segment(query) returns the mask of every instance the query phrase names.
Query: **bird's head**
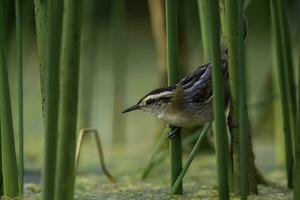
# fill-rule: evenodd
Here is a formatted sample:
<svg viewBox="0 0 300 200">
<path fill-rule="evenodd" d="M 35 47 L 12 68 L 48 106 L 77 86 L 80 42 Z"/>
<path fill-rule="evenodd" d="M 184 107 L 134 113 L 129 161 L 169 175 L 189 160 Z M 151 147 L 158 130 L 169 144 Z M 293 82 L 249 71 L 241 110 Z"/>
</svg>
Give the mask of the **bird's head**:
<svg viewBox="0 0 300 200">
<path fill-rule="evenodd" d="M 152 91 L 139 100 L 136 104 L 124 110 L 122 113 L 125 113 L 136 110 L 143 110 L 151 113 L 156 115 L 160 115 L 162 113 L 170 106 L 172 98 L 174 94 L 174 91 L 175 87 L 168 87 L 166 88 L 160 88 Z"/>
</svg>

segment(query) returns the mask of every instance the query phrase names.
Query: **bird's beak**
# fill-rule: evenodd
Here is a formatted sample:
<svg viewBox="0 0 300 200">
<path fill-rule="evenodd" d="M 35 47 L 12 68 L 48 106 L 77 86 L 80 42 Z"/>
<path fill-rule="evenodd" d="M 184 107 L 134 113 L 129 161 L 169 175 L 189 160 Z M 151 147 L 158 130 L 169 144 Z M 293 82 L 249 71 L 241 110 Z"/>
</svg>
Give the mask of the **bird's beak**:
<svg viewBox="0 0 300 200">
<path fill-rule="evenodd" d="M 140 109 L 140 106 L 139 105 L 135 105 L 133 106 L 132 106 L 122 111 L 122 114 L 132 111 L 139 109 Z"/>
</svg>

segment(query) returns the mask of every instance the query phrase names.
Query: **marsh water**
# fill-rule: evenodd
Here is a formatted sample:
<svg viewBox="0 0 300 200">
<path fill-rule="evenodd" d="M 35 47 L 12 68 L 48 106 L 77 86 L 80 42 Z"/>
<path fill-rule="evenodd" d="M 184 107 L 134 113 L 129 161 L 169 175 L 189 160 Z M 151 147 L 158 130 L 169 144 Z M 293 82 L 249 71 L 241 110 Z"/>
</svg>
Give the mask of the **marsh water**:
<svg viewBox="0 0 300 200">
<path fill-rule="evenodd" d="M 193 162 L 184 179 L 184 194 L 178 196 L 170 195 L 169 178 L 170 178 L 169 165 L 169 159 L 167 158 L 153 169 L 146 180 L 140 180 L 141 172 L 145 166 L 150 156 L 149 153 L 155 144 L 145 141 L 143 143 L 139 142 L 129 148 L 124 149 L 122 145 L 116 146 L 110 151 L 104 149 L 107 167 L 111 174 L 117 179 L 117 183 L 111 183 L 103 173 L 100 167 L 98 156 L 94 141 L 91 136 L 85 143 L 83 148 L 77 176 L 76 175 L 75 199 L 81 200 L 112 199 L 158 199 L 205 199 L 209 200 L 214 199 L 218 199 L 216 180 L 216 160 L 213 151 L 200 151 Z M 252 195 L 249 199 L 273 200 L 276 199 L 281 200 L 292 199 L 292 192 L 286 188 L 285 168 L 277 167 L 273 142 L 265 138 L 261 138 L 260 140 L 255 142 L 256 163 L 264 176 L 268 181 L 268 185 L 259 185 L 259 195 Z M 41 174 L 39 169 L 42 161 L 38 151 L 40 144 L 36 143 L 31 146 L 33 150 L 26 157 L 26 164 L 25 179 L 26 197 L 29 199 L 35 199 L 40 197 L 41 187 L 40 188 Z M 188 154 L 191 148 L 186 146 L 185 150 L 183 163 L 185 163 Z M 238 198 L 231 194 L 233 199 Z"/>
</svg>

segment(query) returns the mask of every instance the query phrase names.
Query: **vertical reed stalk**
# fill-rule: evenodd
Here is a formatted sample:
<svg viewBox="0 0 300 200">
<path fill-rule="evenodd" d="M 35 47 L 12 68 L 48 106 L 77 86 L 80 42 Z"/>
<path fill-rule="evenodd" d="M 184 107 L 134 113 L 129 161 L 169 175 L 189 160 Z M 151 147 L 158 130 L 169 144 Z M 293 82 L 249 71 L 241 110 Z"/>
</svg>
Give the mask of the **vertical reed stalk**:
<svg viewBox="0 0 300 200">
<path fill-rule="evenodd" d="M 46 54 L 45 71 L 46 75 L 45 80 L 45 95 L 46 99 L 45 106 L 45 148 L 44 153 L 43 186 L 43 200 L 54 200 L 55 171 L 56 163 L 57 134 L 58 112 L 58 106 L 59 92 L 58 88 L 59 82 L 59 72 L 61 40 L 62 8 L 62 1 L 58 0 L 52 0 L 47 2 L 46 25 L 45 34 Z"/>
<path fill-rule="evenodd" d="M 228 173 L 227 169 L 228 150 L 228 146 L 225 117 L 225 107 L 223 81 L 221 70 L 220 55 L 220 28 L 219 9 L 218 0 L 202 0 L 204 1 L 199 1 L 200 7 L 204 7 L 206 10 L 205 16 L 207 21 L 204 25 L 208 25 L 202 30 L 206 40 L 209 49 L 208 56 L 209 60 L 211 61 L 213 66 L 212 69 L 213 93 L 214 99 L 213 98 L 214 112 L 214 125 L 216 145 L 217 160 L 218 178 L 218 182 L 219 198 L 224 200 L 229 199 Z"/>
<path fill-rule="evenodd" d="M 271 15 L 273 40 L 273 49 L 275 52 L 275 58 L 274 58 L 277 68 L 277 75 L 278 77 L 280 94 L 283 123 L 284 128 L 285 150 L 286 168 L 288 187 L 291 188 L 293 181 L 292 182 L 293 174 L 293 154 L 292 135 L 292 131 L 293 127 L 291 125 L 291 118 L 289 106 L 289 97 L 287 84 L 287 80 L 284 57 L 284 53 L 282 52 L 283 48 L 283 44 L 282 40 L 283 36 L 283 31 L 280 25 L 280 14 L 279 10 L 281 5 L 279 0 L 270 0 Z"/>
<path fill-rule="evenodd" d="M 209 51 L 209 47 L 208 40 L 204 38 L 207 38 L 205 30 L 209 23 L 207 18 L 207 12 L 206 5 L 201 4 L 201 0 L 198 0 L 199 13 L 200 19 L 200 23 L 203 51 L 204 59 L 206 62 L 210 62 L 209 58 L 208 57 Z M 227 20 L 225 16 L 225 5 L 224 0 L 220 0 L 219 3 L 220 10 L 221 24 L 222 33 L 221 36 L 221 42 L 226 45 L 227 41 L 226 20 Z M 230 150 L 228 146 L 228 157 L 227 162 L 229 183 L 231 187 L 234 183 L 233 176 L 233 171 L 232 158 L 230 154 Z"/>
<path fill-rule="evenodd" d="M 245 56 L 244 35 L 245 29 L 244 31 L 243 10 L 244 0 L 239 0 L 237 4 L 238 4 L 237 11 L 238 9 L 238 34 L 239 56 L 238 60 L 239 66 L 239 83 L 240 87 L 239 94 L 239 124 L 240 128 L 239 132 L 240 138 L 240 173 L 241 171 L 240 183 L 241 199 L 246 199 L 249 193 L 248 174 L 249 171 L 248 166 L 249 165 L 248 160 L 248 133 L 249 135 L 248 126 L 248 122 L 247 99 L 246 81 Z"/>
<path fill-rule="evenodd" d="M 124 107 L 124 99 L 126 99 L 126 75 L 127 61 L 126 48 L 127 44 L 126 19 L 126 1 L 112 0 L 111 32 L 112 54 L 114 87 L 113 90 L 114 94 L 113 113 L 113 142 L 118 142 L 116 143 L 122 144 L 125 139 L 126 134 L 126 130 L 125 126 L 126 126 L 124 118 L 120 116 L 120 112 Z"/>
<path fill-rule="evenodd" d="M 168 76 L 168 85 L 175 85 L 179 80 L 179 74 L 178 51 L 178 0 L 166 0 L 166 24 L 167 54 Z M 171 170 L 171 187 L 173 186 L 182 169 L 182 163 L 181 134 L 180 129 L 174 138 L 170 139 L 170 148 Z M 173 194 L 182 194 L 182 181 L 178 188 Z"/>
<path fill-rule="evenodd" d="M 240 164 L 239 166 L 240 157 L 239 148 L 240 150 L 239 137 L 239 133 L 238 126 L 234 126 L 239 123 L 239 25 L 239 20 L 238 5 L 235 1 L 229 0 L 225 0 L 223 9 L 225 9 L 223 17 L 225 17 L 227 22 L 226 27 L 226 31 L 228 36 L 226 41 L 228 46 L 228 53 L 229 77 L 231 93 L 231 100 L 229 116 L 229 121 L 233 126 L 229 126 L 229 130 L 231 135 L 231 146 L 233 163 L 234 177 L 234 191 L 239 194 L 240 184 Z"/>
<path fill-rule="evenodd" d="M 257 193 L 257 183 L 258 179 L 254 161 L 252 145 L 248 121 L 247 102 L 246 94 L 245 57 L 244 36 L 245 32 L 244 28 L 243 11 L 243 6 L 244 4 L 242 0 L 238 2 L 230 0 L 225 0 L 225 6 L 226 28 L 229 52 L 229 77 L 231 92 L 231 102 L 229 116 L 229 128 L 231 135 L 232 152 L 234 176 L 234 190 L 237 194 L 241 193 L 242 197 L 245 198 L 249 192 L 255 194 Z"/>
<path fill-rule="evenodd" d="M 5 43 L 6 39 L 6 32 L 7 28 L 6 23 L 7 16 L 4 15 L 6 7 L 4 1 L 0 1 L 0 115 L 1 141 L 1 149 L 3 181 L 3 191 L 5 196 L 10 197 L 15 197 L 19 195 L 18 188 L 18 178 L 17 163 L 14 137 L 12 116 L 10 95 L 9 86 L 6 56 L 6 51 L 5 47 L 7 47 Z"/>
<path fill-rule="evenodd" d="M 210 62 L 209 59 L 209 42 L 207 38 L 208 37 L 206 33 L 206 27 L 210 26 L 209 24 L 209 20 L 207 16 L 207 6 L 204 2 L 203 4 L 203 0 L 198 0 L 199 16 L 201 29 L 202 45 L 204 61 L 204 63 Z"/>
<path fill-rule="evenodd" d="M 295 152 L 294 174 L 294 200 L 300 199 L 300 48 L 298 48 L 299 53 L 298 51 L 299 57 L 298 62 L 298 89 L 297 104 L 298 102 L 297 109 L 297 129 L 295 133 L 295 140 L 294 144 Z"/>
<path fill-rule="evenodd" d="M 80 42 L 81 20 L 81 10 L 82 0 L 64 0 L 63 30 L 62 35 L 62 51 L 60 75 L 60 87 L 59 110 L 58 139 L 58 144 L 55 183 L 55 200 L 71 200 L 74 198 L 75 170 L 76 133 L 77 125 L 78 90 L 80 55 Z"/>
<path fill-rule="evenodd" d="M 45 117 L 46 115 L 45 110 L 46 104 L 45 106 L 46 100 L 46 72 L 46 59 L 45 44 L 46 30 L 45 32 L 46 26 L 46 19 L 45 8 L 46 4 L 45 1 L 41 0 L 34 0 L 35 14 L 36 33 L 37 39 L 37 43 L 39 59 L 40 71 L 40 83 L 41 87 L 42 105 L 43 114 L 44 118 L 44 123 L 45 121 Z"/>
<path fill-rule="evenodd" d="M 287 1 L 285 0 L 279 0 L 280 7 L 279 5 L 278 7 L 280 28 L 281 32 L 282 51 L 284 59 L 285 77 L 286 75 L 287 84 L 286 82 L 287 87 L 289 102 L 289 112 L 291 120 L 292 136 L 292 138 L 295 133 L 296 129 L 296 114 L 297 106 L 295 82 L 294 71 L 293 67 L 292 48 L 290 42 L 290 34 L 289 27 L 287 21 L 287 11 L 286 13 L 287 7 Z"/>
<path fill-rule="evenodd" d="M 206 27 L 209 26 L 205 16 L 207 16 L 207 10 L 205 6 L 207 6 L 200 2 L 203 0 L 198 0 L 199 13 L 200 19 L 201 34 L 202 40 L 202 44 L 204 59 L 206 62 L 210 62 L 209 57 L 208 59 L 209 52 L 209 48 L 210 48 L 205 31 Z M 227 20 L 225 16 L 225 5 L 224 0 L 220 0 L 222 1 L 219 1 L 220 8 L 221 24 L 222 29 L 221 40 L 225 45 L 226 43 L 227 36 L 226 25 L 226 20 Z M 228 145 L 228 152 L 227 150 L 228 156 L 227 162 L 228 172 L 228 177 L 230 185 L 231 187 L 234 183 L 233 176 L 233 170 L 232 159 L 230 153 L 230 149 Z"/>
<path fill-rule="evenodd" d="M 23 76 L 22 55 L 22 28 L 20 0 L 16 0 L 15 2 L 16 22 L 16 51 L 17 49 L 16 55 L 18 74 L 18 113 L 19 131 L 18 129 L 19 135 L 19 191 L 22 196 L 23 194 L 23 187 L 24 167 L 24 157 L 23 148 L 24 144 L 23 133 Z"/>
<path fill-rule="evenodd" d="M 223 44 L 227 45 L 228 37 L 227 39 L 228 32 L 228 28 L 227 19 L 228 21 L 226 14 L 228 14 L 227 11 L 227 7 L 225 5 L 225 0 L 221 0 L 219 1 L 220 13 L 221 29 L 221 44 Z"/>
</svg>

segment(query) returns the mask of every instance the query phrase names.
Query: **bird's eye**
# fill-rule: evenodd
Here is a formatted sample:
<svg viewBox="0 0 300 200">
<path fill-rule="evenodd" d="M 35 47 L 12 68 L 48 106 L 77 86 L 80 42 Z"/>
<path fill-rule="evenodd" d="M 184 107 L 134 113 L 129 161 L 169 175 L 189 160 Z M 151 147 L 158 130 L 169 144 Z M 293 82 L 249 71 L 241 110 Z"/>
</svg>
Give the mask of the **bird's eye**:
<svg viewBox="0 0 300 200">
<path fill-rule="evenodd" d="M 149 99 L 146 101 L 146 105 L 150 105 L 154 103 L 155 100 L 153 99 Z"/>
</svg>

